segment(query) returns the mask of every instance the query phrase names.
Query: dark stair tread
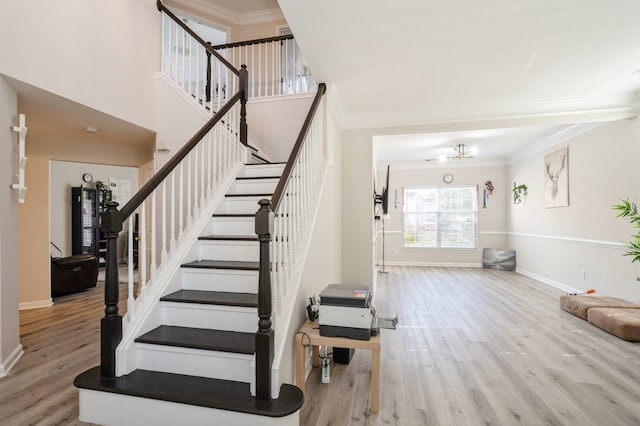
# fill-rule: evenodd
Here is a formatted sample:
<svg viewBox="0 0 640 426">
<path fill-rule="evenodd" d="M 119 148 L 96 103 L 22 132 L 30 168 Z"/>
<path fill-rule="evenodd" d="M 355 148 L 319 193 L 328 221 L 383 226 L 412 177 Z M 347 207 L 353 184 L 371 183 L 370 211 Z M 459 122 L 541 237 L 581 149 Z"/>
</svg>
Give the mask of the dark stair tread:
<svg viewBox="0 0 640 426">
<path fill-rule="evenodd" d="M 266 164 L 272 165 L 285 165 L 288 163 L 284 162 L 270 162 Z M 253 164 L 249 163 L 251 164 L 245 164 L 245 166 L 264 166 L 265 164 Z"/>
<path fill-rule="evenodd" d="M 228 306 L 249 307 L 256 308 L 258 303 L 258 295 L 254 293 L 246 293 L 224 292 L 213 291 L 191 290 L 180 290 L 161 298 L 160 301 L 184 303 L 207 304 Z"/>
<path fill-rule="evenodd" d="M 230 194 L 225 194 L 225 197 L 231 197 L 235 198 L 242 197 L 269 197 L 269 198 L 273 196 L 273 193 L 255 193 L 247 194 L 241 193 L 239 194 L 234 193 Z"/>
<path fill-rule="evenodd" d="M 250 393 L 250 387 L 248 383 L 143 370 L 135 370 L 127 375 L 110 380 L 102 380 L 100 376 L 100 367 L 95 367 L 82 373 L 74 379 L 74 385 L 78 388 L 145 398 L 211 408 L 271 417 L 283 417 L 294 413 L 300 409 L 304 401 L 304 397 L 302 391 L 293 385 L 283 384 L 280 390 L 279 398 L 268 401 L 257 401 Z"/>
<path fill-rule="evenodd" d="M 259 262 L 247 261 L 232 261 L 210 260 L 202 260 L 198 261 L 194 261 L 182 264 L 181 267 L 186 268 L 219 269 L 246 270 L 259 270 Z"/>
<path fill-rule="evenodd" d="M 219 213 L 217 214 L 212 214 L 212 217 L 231 218 L 238 218 L 255 217 L 255 213 Z"/>
<path fill-rule="evenodd" d="M 279 176 L 260 176 L 250 177 L 240 176 L 242 177 L 237 177 L 236 180 L 255 180 L 274 179 L 278 179 L 281 177 Z"/>
<path fill-rule="evenodd" d="M 168 346 L 217 351 L 245 354 L 255 354 L 255 333 L 250 333 L 220 330 L 205 329 L 162 325 L 150 331 L 135 339 L 136 342 Z"/>
<path fill-rule="evenodd" d="M 257 235 L 209 235 L 205 236 L 201 236 L 197 238 L 200 240 L 204 240 L 225 241 L 258 241 Z"/>
</svg>

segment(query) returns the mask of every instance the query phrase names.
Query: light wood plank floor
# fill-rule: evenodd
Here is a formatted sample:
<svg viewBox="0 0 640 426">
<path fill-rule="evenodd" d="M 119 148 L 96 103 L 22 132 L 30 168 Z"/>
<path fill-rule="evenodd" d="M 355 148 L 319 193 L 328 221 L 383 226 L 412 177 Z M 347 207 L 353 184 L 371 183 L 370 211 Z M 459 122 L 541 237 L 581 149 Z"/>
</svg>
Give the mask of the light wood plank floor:
<svg viewBox="0 0 640 426">
<path fill-rule="evenodd" d="M 640 345 L 622 341 L 558 309 L 560 291 L 514 273 L 476 269 L 389 267 L 389 274 L 379 276 L 377 302 L 378 311 L 384 316 L 400 315 L 398 331 L 383 330 L 381 393 L 381 407 L 379 415 L 368 412 L 371 355 L 357 350 L 350 365 L 332 365 L 331 384 L 321 384 L 318 370 L 313 371 L 307 382 L 306 402 L 301 413 L 301 425 L 525 425 L 640 425 Z M 21 312 L 21 340 L 26 352 L 17 365 L 0 383 L 0 425 L 87 425 L 78 421 L 78 394 L 71 381 L 78 373 L 99 363 L 99 320 L 104 309 L 102 287 L 99 283 L 100 288 L 59 299 L 53 307 Z"/>
<path fill-rule="evenodd" d="M 56 298 L 52 307 L 20 311 L 20 324 L 21 341 L 24 351 L 23 356 L 5 378 L 0 379 L 0 426 L 14 426 L 37 425 L 46 426 L 55 425 L 76 426 L 89 424 L 78 421 L 78 391 L 73 385 L 74 378 L 80 373 L 99 364 L 100 328 L 100 320 L 104 315 L 104 282 L 99 280 L 96 288 L 77 293 Z M 126 286 L 121 283 L 120 294 L 120 312 L 124 315 L 126 304 Z"/>
<path fill-rule="evenodd" d="M 640 345 L 623 341 L 559 309 L 558 301 L 561 291 L 511 272 L 476 269 L 392 267 L 387 275 L 379 275 L 377 305 L 380 316 L 400 315 L 398 330 L 382 330 L 380 414 L 370 414 L 368 392 L 371 355 L 366 351 L 357 351 L 349 365 L 331 364 L 331 384 L 322 384 L 318 368 L 313 370 L 307 382 L 306 401 L 301 413 L 301 424 L 306 425 L 585 425 L 640 425 Z"/>
</svg>

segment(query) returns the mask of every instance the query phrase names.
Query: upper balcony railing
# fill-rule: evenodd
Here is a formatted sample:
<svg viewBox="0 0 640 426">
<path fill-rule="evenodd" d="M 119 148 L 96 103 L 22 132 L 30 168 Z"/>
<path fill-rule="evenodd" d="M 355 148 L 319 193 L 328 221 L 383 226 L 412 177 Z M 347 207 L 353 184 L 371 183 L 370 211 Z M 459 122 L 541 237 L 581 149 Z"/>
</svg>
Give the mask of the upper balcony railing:
<svg viewBox="0 0 640 426">
<path fill-rule="evenodd" d="M 293 36 L 288 35 L 214 46 L 209 46 L 220 56 L 214 55 L 200 43 L 178 22 L 165 14 L 162 23 L 163 43 L 162 70 L 199 103 L 211 111 L 217 111 L 229 96 L 237 91 L 237 79 L 232 78 L 229 68 L 230 64 L 237 69 L 246 64 L 248 74 L 252 76 L 248 91 L 248 98 L 261 98 L 286 95 L 316 93 L 317 83 Z"/>
</svg>

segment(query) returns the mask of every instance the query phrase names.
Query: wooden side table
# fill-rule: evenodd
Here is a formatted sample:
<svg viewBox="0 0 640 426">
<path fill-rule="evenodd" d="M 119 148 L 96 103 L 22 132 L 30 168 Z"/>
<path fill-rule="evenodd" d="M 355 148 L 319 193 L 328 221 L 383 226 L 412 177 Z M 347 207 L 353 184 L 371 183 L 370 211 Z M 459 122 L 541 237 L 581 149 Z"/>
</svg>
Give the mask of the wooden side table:
<svg viewBox="0 0 640 426">
<path fill-rule="evenodd" d="M 312 346 L 312 366 L 316 369 L 319 365 L 319 346 L 323 346 L 369 350 L 372 352 L 372 365 L 370 389 L 371 391 L 371 412 L 375 413 L 379 413 L 380 373 L 380 360 L 381 340 L 380 333 L 376 336 L 372 336 L 370 340 L 366 341 L 337 337 L 329 337 L 320 335 L 317 322 L 313 322 L 307 321 L 301 328 L 296 336 L 296 386 L 305 392 L 305 347 Z"/>
</svg>

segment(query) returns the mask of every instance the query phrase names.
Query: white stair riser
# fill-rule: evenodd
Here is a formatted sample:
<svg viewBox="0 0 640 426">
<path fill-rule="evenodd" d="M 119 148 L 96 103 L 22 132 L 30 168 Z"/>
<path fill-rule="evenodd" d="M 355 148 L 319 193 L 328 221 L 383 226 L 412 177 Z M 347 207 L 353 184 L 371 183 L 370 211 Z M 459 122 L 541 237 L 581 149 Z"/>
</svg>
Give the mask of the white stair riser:
<svg viewBox="0 0 640 426">
<path fill-rule="evenodd" d="M 259 246 L 257 241 L 226 241 L 200 240 L 198 244 L 199 248 L 200 259 L 232 261 L 259 261 Z"/>
<path fill-rule="evenodd" d="M 272 179 L 257 179 L 248 181 L 244 180 L 237 180 L 227 193 L 232 194 L 240 194 L 263 193 L 272 193 L 274 192 L 278 182 L 278 178 Z"/>
<path fill-rule="evenodd" d="M 267 195 L 261 195 L 263 196 L 251 197 L 227 197 L 220 207 L 222 208 L 221 213 L 234 214 L 255 214 L 260 207 L 258 201 L 262 199 L 271 199 L 271 196 Z"/>
<path fill-rule="evenodd" d="M 280 176 L 285 168 L 284 164 L 264 164 L 260 165 L 245 166 L 238 176 L 247 177 L 252 177 L 275 176 Z"/>
<path fill-rule="evenodd" d="M 213 217 L 209 224 L 209 234 L 220 235 L 256 235 L 255 230 L 255 221 L 254 217 L 240 218 L 231 218 Z"/>
<path fill-rule="evenodd" d="M 188 290 L 221 291 L 233 292 L 258 293 L 258 271 L 214 269 L 182 268 L 182 288 Z"/>
<path fill-rule="evenodd" d="M 245 382 L 251 382 L 251 363 L 254 355 L 241 354 L 159 345 L 136 343 L 137 367 L 139 369 L 172 373 Z"/>
<path fill-rule="evenodd" d="M 189 303 L 161 302 L 161 308 L 162 324 L 172 326 L 176 326 L 198 328 L 209 328 L 213 329 L 255 333 L 258 327 L 258 321 L 257 308 L 212 305 Z"/>
<path fill-rule="evenodd" d="M 193 426 L 229 425 L 240 426 L 298 426 L 300 414 L 297 412 L 285 417 L 267 417 L 197 406 L 193 406 L 177 403 L 84 389 L 79 389 L 79 420 L 83 422 L 106 425 L 129 426 L 151 425 L 160 426 L 188 425 Z"/>
</svg>

